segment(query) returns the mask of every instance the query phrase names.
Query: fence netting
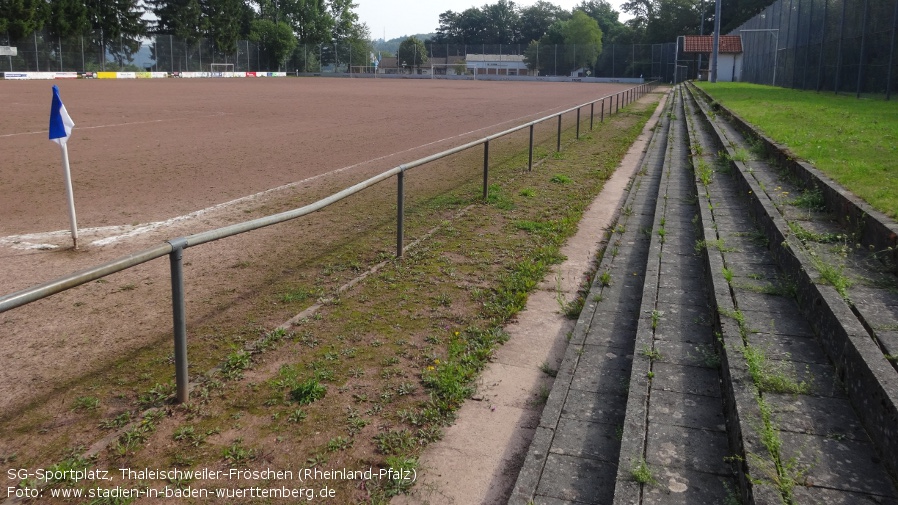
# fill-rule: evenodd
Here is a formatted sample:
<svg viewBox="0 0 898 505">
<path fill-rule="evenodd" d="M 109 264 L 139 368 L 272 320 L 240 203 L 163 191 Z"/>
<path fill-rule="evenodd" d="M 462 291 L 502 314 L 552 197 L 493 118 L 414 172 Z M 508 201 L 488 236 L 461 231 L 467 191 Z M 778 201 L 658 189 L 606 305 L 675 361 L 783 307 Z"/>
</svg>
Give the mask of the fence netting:
<svg viewBox="0 0 898 505">
<path fill-rule="evenodd" d="M 758 15 L 748 21 L 731 34 L 742 36 L 744 53 L 743 81 L 809 90 L 842 92 L 860 94 L 890 94 L 894 89 L 898 63 L 895 57 L 895 37 L 898 24 L 898 0 L 778 0 Z"/>
<path fill-rule="evenodd" d="M 53 37 L 44 32 L 35 32 L 16 41 L 0 35 L 0 45 L 9 45 L 17 48 L 17 56 L 0 56 L 0 71 L 19 72 L 35 71 L 49 72 L 145 71 L 168 72 L 210 72 L 213 64 L 233 64 L 233 71 L 279 71 L 309 73 L 375 73 L 374 59 L 378 59 L 378 73 L 408 73 L 463 74 L 466 61 L 480 55 L 487 55 L 497 61 L 518 61 L 520 66 L 526 65 L 528 75 L 556 76 L 657 79 L 667 82 L 673 81 L 677 73 L 676 44 L 607 44 L 594 60 L 583 61 L 583 54 L 590 54 L 585 47 L 573 45 L 474 44 L 470 45 L 436 44 L 425 42 L 426 56 L 414 55 L 410 58 L 388 57 L 373 49 L 359 51 L 359 44 L 298 44 L 289 56 L 278 61 L 269 54 L 264 45 L 246 40 L 238 41 L 235 52 L 220 51 L 210 39 L 189 40 L 170 35 L 154 35 L 140 39 L 105 40 L 100 32 L 67 38 Z M 507 75 L 524 75 L 522 71 Z"/>
</svg>

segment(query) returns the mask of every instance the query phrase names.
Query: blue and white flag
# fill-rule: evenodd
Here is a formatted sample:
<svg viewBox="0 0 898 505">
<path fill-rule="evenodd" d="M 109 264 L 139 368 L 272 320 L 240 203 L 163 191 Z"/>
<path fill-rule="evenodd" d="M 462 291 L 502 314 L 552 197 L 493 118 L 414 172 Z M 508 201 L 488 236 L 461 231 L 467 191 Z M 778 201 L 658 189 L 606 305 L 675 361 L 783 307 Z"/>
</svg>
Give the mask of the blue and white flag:
<svg viewBox="0 0 898 505">
<path fill-rule="evenodd" d="M 59 96 L 59 88 L 55 84 L 52 89 L 53 93 L 50 115 L 49 130 L 49 139 L 60 145 L 64 145 L 67 141 L 74 126 L 74 122 L 69 115 Z"/>
</svg>

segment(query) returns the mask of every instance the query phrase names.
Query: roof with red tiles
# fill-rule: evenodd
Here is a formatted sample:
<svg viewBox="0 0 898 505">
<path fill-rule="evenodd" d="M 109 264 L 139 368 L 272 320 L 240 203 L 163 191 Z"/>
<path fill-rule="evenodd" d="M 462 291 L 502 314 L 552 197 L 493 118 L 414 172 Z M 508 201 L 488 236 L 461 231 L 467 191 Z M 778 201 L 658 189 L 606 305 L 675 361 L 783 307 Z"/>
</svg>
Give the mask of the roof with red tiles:
<svg viewBox="0 0 898 505">
<path fill-rule="evenodd" d="M 684 53 L 711 53 L 713 45 L 713 35 L 701 36 L 687 36 L 684 36 Z M 743 53 L 741 36 L 719 36 L 719 53 Z"/>
</svg>

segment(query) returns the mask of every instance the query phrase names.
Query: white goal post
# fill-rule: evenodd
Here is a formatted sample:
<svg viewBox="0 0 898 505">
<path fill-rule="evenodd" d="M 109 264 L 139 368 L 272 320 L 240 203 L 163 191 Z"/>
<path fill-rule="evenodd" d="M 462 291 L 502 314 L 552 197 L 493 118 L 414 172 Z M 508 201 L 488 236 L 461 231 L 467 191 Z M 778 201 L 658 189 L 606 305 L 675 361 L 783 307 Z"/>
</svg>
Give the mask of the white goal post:
<svg viewBox="0 0 898 505">
<path fill-rule="evenodd" d="M 234 63 L 210 63 L 210 72 L 214 74 L 219 73 L 234 73 Z"/>
</svg>

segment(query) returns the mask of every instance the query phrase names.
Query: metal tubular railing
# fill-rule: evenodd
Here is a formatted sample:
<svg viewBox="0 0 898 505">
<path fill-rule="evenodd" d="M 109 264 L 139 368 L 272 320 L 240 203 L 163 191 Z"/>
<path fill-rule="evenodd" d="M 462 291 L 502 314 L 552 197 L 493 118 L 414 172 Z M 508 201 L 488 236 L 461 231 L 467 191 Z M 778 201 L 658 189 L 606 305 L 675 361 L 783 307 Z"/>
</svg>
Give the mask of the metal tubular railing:
<svg viewBox="0 0 898 505">
<path fill-rule="evenodd" d="M 101 265 L 76 272 L 42 284 L 0 297 L 0 314 L 7 311 L 167 255 L 170 261 L 172 296 L 174 346 L 176 377 L 176 398 L 178 402 L 186 402 L 189 397 L 186 316 L 182 258 L 185 249 L 298 218 L 315 212 L 397 175 L 397 258 L 403 255 L 404 227 L 404 173 L 411 169 L 483 144 L 484 148 L 483 171 L 483 198 L 488 198 L 489 158 L 489 141 L 529 128 L 529 151 L 528 170 L 532 170 L 533 148 L 533 129 L 535 125 L 553 118 L 558 117 L 557 151 L 561 150 L 561 123 L 563 114 L 577 110 L 577 135 L 579 139 L 580 108 L 590 104 L 590 130 L 592 126 L 593 105 L 601 101 L 601 121 L 604 122 L 604 104 L 606 98 L 611 99 L 610 95 L 453 148 L 398 166 L 308 205 L 292 210 L 183 237 L 175 238 L 157 246 L 122 257 Z M 639 97 L 651 91 L 658 84 L 654 81 L 631 88 L 632 96 Z M 619 105 L 621 93 L 615 95 Z"/>
</svg>

